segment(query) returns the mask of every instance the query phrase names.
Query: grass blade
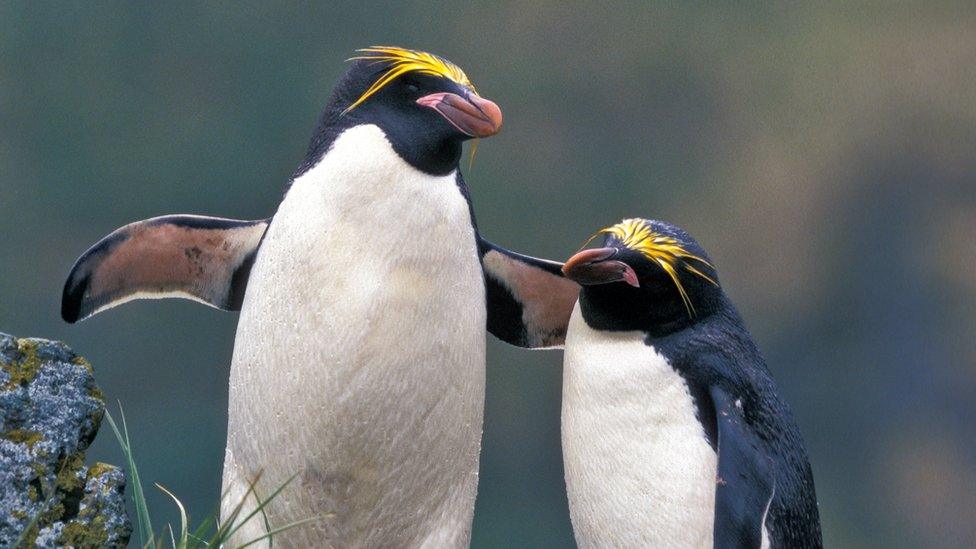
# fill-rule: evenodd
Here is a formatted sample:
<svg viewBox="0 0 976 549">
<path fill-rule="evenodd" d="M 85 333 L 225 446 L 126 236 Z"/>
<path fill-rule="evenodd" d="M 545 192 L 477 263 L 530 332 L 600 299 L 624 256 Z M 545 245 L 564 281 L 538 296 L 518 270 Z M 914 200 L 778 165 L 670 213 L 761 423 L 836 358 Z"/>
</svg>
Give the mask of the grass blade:
<svg viewBox="0 0 976 549">
<path fill-rule="evenodd" d="M 204 546 L 208 546 L 209 545 L 204 538 L 206 532 L 210 527 L 213 520 L 212 518 L 208 516 L 201 522 L 193 533 L 189 533 L 188 537 L 200 543 Z M 214 513 L 215 517 L 216 513 Z"/>
<path fill-rule="evenodd" d="M 256 498 L 260 504 L 242 520 L 235 525 L 227 534 L 227 539 L 234 534 L 234 533 L 259 512 L 264 513 L 263 509 L 267 504 L 281 493 L 298 475 L 294 474 L 269 495 L 267 499 L 262 502 L 260 498 Z M 248 494 L 255 493 L 255 488 L 257 480 L 249 486 Z"/>
<path fill-rule="evenodd" d="M 183 548 L 187 547 L 188 541 L 188 520 L 185 508 L 181 501 L 170 491 L 158 483 L 155 483 L 155 486 L 162 491 L 172 499 L 179 509 L 180 521 L 180 538 L 178 544 L 174 539 L 173 544 L 173 548 Z M 170 525 L 170 533 L 172 539 L 173 537 L 172 528 Z"/>
<path fill-rule="evenodd" d="M 256 487 L 262 475 L 261 471 L 250 483 L 244 495 L 223 521 L 217 519 L 220 505 L 214 514 L 204 519 L 194 531 L 190 531 L 188 514 L 184 505 L 173 493 L 158 483 L 154 485 L 171 498 L 178 508 L 181 517 L 178 537 L 170 523 L 157 537 L 153 532 L 144 491 L 135 461 L 123 408 L 119 402 L 121 429 L 109 412 L 105 411 L 105 416 L 125 456 L 133 501 L 135 505 L 140 541 L 139 547 L 146 549 L 165 549 L 168 541 L 173 549 L 185 549 L 222 546 L 246 523 L 253 520 L 260 512 L 266 534 L 245 543 L 242 547 L 247 547 L 263 540 L 273 541 L 273 535 L 325 517 L 299 520 L 272 530 L 265 508 L 273 500 L 296 478 L 297 474 L 292 476 L 279 486 L 265 500 L 258 496 Z M 240 520 L 248 499 L 253 496 L 257 503 L 256 507 Z M 215 530 L 209 541 L 205 541 L 204 536 L 211 527 Z M 32 522 L 20 538 L 25 538 L 34 523 Z M 229 493 L 221 493 L 220 503 L 224 501 Z M 27 543 L 26 539 L 19 539 L 18 543 Z"/>
<path fill-rule="evenodd" d="M 37 524 L 40 518 L 41 512 L 36 513 L 18 537 L 13 546 L 15 548 L 24 548 L 32 546 L 34 543 L 28 544 L 27 541 L 27 537 L 31 531 Z"/>
<path fill-rule="evenodd" d="M 249 541 L 237 547 L 237 549 L 243 549 L 243 548 L 258 542 L 289 529 L 309 523 L 320 519 L 322 517 L 312 517 L 290 523 L 270 531 L 264 535 Z"/>
<path fill-rule="evenodd" d="M 262 501 L 256 489 L 254 490 L 255 497 L 259 503 L 259 507 L 264 524 L 266 532 L 270 532 L 272 528 L 271 524 L 265 509 L 265 503 L 271 500 Z M 273 548 L 273 539 L 269 539 L 269 549 Z"/>
<path fill-rule="evenodd" d="M 125 456 L 132 487 L 132 497 L 136 508 L 137 522 L 141 547 L 150 547 L 154 545 L 154 536 L 149 516 L 148 508 L 130 444 L 123 408 L 119 402 L 119 409 L 122 421 L 122 430 L 120 431 L 111 414 L 106 409 L 105 416 L 121 447 Z"/>
<path fill-rule="evenodd" d="M 262 474 L 260 471 L 254 480 L 250 482 L 248 488 L 242 498 L 234 507 L 228 516 L 221 516 L 221 521 L 211 540 L 210 545 L 219 546 L 225 542 L 233 532 L 231 530 L 237 524 L 237 519 L 248 499 L 254 491 L 254 489 Z M 227 496 L 227 492 L 221 495 L 221 502 Z"/>
<path fill-rule="evenodd" d="M 209 543 L 202 538 L 198 536 L 193 534 L 189 534 L 189 539 L 192 539 L 195 543 L 192 547 L 209 547 Z"/>
</svg>

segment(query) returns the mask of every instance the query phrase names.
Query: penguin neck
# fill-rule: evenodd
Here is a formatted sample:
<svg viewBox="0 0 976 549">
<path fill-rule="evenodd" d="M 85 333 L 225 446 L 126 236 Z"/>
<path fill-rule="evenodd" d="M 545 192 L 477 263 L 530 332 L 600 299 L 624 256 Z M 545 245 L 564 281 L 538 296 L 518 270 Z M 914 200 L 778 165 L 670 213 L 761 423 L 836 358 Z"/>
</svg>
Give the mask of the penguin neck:
<svg viewBox="0 0 976 549">
<path fill-rule="evenodd" d="M 663 295 L 651 288 L 634 289 L 622 282 L 602 285 L 583 286 L 579 298 L 581 314 L 587 325 L 596 330 L 613 331 L 628 331 L 639 330 L 653 337 L 661 337 L 683 330 L 721 310 L 725 301 L 724 296 L 720 293 L 717 299 L 695 302 L 695 312 L 690 313 L 681 300 L 675 298 L 670 293 Z"/>
<path fill-rule="evenodd" d="M 330 103 L 322 113 L 318 126 L 311 140 L 305 157 L 291 178 L 296 179 L 314 167 L 329 151 L 339 136 L 348 129 L 363 125 L 375 125 L 381 129 L 392 147 L 399 157 L 418 170 L 433 176 L 443 176 L 458 170 L 462 149 L 462 142 L 452 135 L 429 136 L 419 132 L 411 122 L 400 120 L 394 116 L 372 116 L 356 110 L 345 114 L 339 105 L 346 104 L 338 100 Z"/>
<path fill-rule="evenodd" d="M 462 149 L 462 142 L 453 136 L 446 136 L 434 137 L 425 135 L 421 132 L 409 121 L 404 121 L 397 118 L 387 118 L 375 122 L 385 133 L 396 153 L 409 164 L 418 170 L 434 176 L 443 176 L 458 170 Z"/>
<path fill-rule="evenodd" d="M 358 124 L 345 130 L 335 137 L 324 155 L 291 182 L 285 194 L 286 201 L 299 189 L 330 196 L 330 203 L 323 204 L 333 217 L 338 209 L 344 215 L 362 215 L 369 219 L 380 215 L 381 205 L 389 203 L 389 210 L 381 213 L 404 223 L 416 221 L 423 228 L 443 212 L 446 204 L 462 204 L 465 224 L 476 230 L 469 193 L 459 170 L 440 175 L 433 175 L 413 167 L 396 151 L 388 135 L 376 124 Z M 410 232 L 405 224 L 397 233 Z M 368 207 L 350 207 L 351 203 Z"/>
</svg>

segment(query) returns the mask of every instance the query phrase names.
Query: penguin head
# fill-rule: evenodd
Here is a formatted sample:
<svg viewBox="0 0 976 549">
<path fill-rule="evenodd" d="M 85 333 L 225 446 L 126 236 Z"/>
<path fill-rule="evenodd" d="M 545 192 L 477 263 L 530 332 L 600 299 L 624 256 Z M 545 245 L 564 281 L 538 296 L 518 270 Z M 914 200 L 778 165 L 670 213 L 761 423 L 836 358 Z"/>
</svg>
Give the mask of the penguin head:
<svg viewBox="0 0 976 549">
<path fill-rule="evenodd" d="M 489 137 L 501 130 L 503 114 L 495 103 L 480 96 L 461 68 L 445 59 L 430 53 L 395 47 L 372 47 L 359 50 L 360 55 L 352 58 L 352 63 L 336 87 L 323 119 L 320 132 L 328 133 L 363 124 L 374 124 L 382 129 L 398 154 L 414 167 L 431 174 L 442 175 L 456 169 L 461 152 L 461 143 L 469 139 Z"/>
<path fill-rule="evenodd" d="M 658 332 L 676 330 L 710 314 L 722 306 L 723 296 L 716 272 L 704 250 L 685 230 L 665 222 L 637 218 L 626 219 L 615 225 L 599 230 L 592 239 L 603 236 L 602 247 L 582 250 L 567 260 L 562 269 L 565 276 L 581 284 L 580 305 L 585 318 L 591 326 L 604 329 L 625 330 L 643 329 Z"/>
</svg>

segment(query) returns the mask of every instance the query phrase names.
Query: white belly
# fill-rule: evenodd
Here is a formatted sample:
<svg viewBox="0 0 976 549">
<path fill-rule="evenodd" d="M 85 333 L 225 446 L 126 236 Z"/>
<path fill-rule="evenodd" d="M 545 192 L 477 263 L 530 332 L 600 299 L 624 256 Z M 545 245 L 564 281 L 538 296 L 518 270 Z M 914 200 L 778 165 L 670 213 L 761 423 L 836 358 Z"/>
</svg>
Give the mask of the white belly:
<svg viewBox="0 0 976 549">
<path fill-rule="evenodd" d="M 477 484 L 485 379 L 485 302 L 482 274 L 467 205 L 452 176 L 436 177 L 421 173 L 398 158 L 377 126 L 359 126 L 343 133 L 320 164 L 296 180 L 270 226 L 253 269 L 238 328 L 231 374 L 225 488 L 242 494 L 246 480 L 263 471 L 261 497 L 295 473 L 299 476 L 269 507 L 268 517 L 274 526 L 318 515 L 325 518 L 274 540 L 287 546 L 370 546 L 467 545 Z M 225 509 L 241 499 L 227 498 Z M 257 521 L 250 531 L 264 530 Z"/>
<path fill-rule="evenodd" d="M 580 547 L 711 547 L 717 460 L 698 421 L 688 386 L 659 353 L 645 344 L 641 332 L 605 332 L 592 330 L 583 322 L 578 303 L 571 319 L 565 347 L 562 414 L 562 438 L 567 489 L 574 532 Z"/>
</svg>

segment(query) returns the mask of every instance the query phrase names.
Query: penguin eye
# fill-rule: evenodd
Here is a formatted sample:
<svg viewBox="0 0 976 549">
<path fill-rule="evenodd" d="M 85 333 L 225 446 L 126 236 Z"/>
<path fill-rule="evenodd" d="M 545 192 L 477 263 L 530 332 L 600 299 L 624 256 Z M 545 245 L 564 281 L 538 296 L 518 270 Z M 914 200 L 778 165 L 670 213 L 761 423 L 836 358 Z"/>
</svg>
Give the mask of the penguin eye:
<svg viewBox="0 0 976 549">
<path fill-rule="evenodd" d="M 420 88 L 416 82 L 412 80 L 404 80 L 405 87 L 407 91 L 411 93 L 411 94 L 419 92 Z"/>
</svg>

